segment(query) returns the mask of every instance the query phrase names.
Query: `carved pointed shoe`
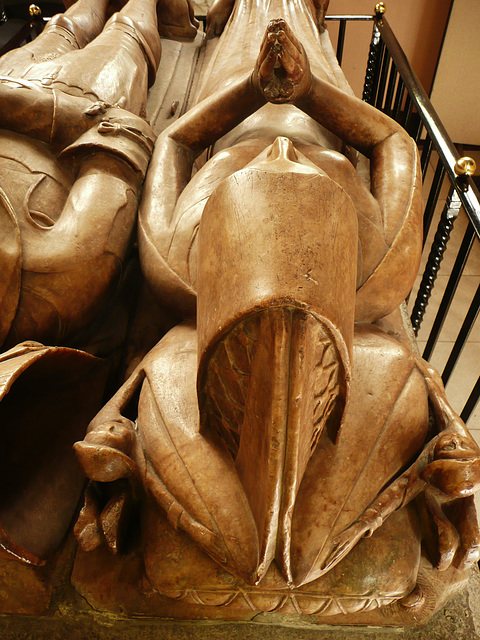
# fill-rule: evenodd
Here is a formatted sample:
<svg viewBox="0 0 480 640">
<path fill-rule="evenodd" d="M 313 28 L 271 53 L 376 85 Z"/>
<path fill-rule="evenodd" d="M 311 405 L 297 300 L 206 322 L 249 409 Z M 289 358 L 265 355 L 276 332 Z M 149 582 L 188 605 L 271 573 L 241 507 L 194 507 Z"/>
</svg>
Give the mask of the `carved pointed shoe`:
<svg viewBox="0 0 480 640">
<path fill-rule="evenodd" d="M 198 321 L 199 372 L 197 381 L 201 432 L 219 435 L 229 448 L 256 522 L 260 553 L 255 582 L 261 581 L 274 557 L 287 583 L 293 583 L 290 562 L 291 521 L 297 493 L 308 461 L 324 429 L 335 442 L 349 394 L 356 275 L 357 221 L 353 204 L 342 188 L 296 151 L 289 139 L 280 138 L 248 167 L 223 181 L 211 196 L 205 208 L 199 232 Z"/>
</svg>

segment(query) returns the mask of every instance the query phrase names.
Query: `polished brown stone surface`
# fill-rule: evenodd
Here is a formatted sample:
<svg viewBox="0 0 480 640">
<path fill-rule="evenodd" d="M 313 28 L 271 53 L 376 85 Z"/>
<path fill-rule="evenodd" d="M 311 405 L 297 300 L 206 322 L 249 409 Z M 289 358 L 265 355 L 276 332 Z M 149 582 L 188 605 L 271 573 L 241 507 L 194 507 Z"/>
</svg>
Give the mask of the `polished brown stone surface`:
<svg viewBox="0 0 480 640">
<path fill-rule="evenodd" d="M 73 443 L 84 436 L 89 422 L 102 405 L 106 386 L 114 384 L 114 376 L 120 362 L 139 273 L 132 258 L 132 240 L 140 191 L 155 137 L 144 117 L 148 87 L 154 80 L 161 53 L 156 2 L 109 3 L 105 0 L 79 0 L 64 13 L 53 18 L 36 40 L 3 56 L 0 61 L 0 217 L 1 221 L 0 340 L 4 350 L 0 355 L 1 486 L 0 513 L 0 610 L 5 612 L 40 613 L 48 607 L 52 591 L 71 571 L 73 540 L 64 541 L 76 516 L 85 481 L 72 449 Z M 196 34 L 187 2 L 159 6 L 163 34 L 192 39 Z"/>
<path fill-rule="evenodd" d="M 131 0 L 125 6 L 79 0 L 33 43 L 1 59 L 0 96 L 8 107 L 0 118 L 6 153 L 0 160 L 11 179 L 0 193 L 5 216 L 3 345 L 14 347 L 0 357 L 6 430 L 5 496 L 0 506 L 2 612 L 36 614 L 56 610 L 67 627 L 78 614 L 87 630 L 93 610 L 116 616 L 317 625 L 416 626 L 426 623 L 464 583 L 479 554 L 479 534 L 472 494 L 480 487 L 480 450 L 448 402 L 438 373 L 418 356 L 399 308 L 414 282 L 421 253 L 421 179 L 416 145 L 396 122 L 353 96 L 335 60 L 322 20 L 329 2 L 245 0 L 220 0 L 211 6 L 207 35 L 224 34 L 208 46 L 196 79 L 180 85 L 193 98 L 172 101 L 167 113 L 148 105 L 156 130 L 146 123 L 147 85 L 153 83 L 161 52 L 159 35 L 193 40 L 198 29 L 189 4 Z M 78 549 L 68 587 L 72 558 L 68 532 L 74 514 Z M 89 481 L 78 517 L 76 511 L 83 480 L 72 454 L 74 450 Z M 139 271 L 132 240 L 140 197 L 138 236 Z M 157 94 L 164 104 L 171 92 L 168 85 Z M 109 399 L 93 419 L 106 389 Z M 59 346 L 15 342 L 35 339 Z"/>
<path fill-rule="evenodd" d="M 387 606 L 399 601 L 404 623 L 429 615 L 442 600 L 433 571 L 418 570 L 421 539 L 428 545 L 431 561 L 444 571 L 453 563 L 461 571 L 478 557 L 472 493 L 477 484 L 478 456 L 476 446 L 446 403 L 437 374 L 413 354 L 396 309 L 418 265 L 419 186 L 416 151 L 408 137 L 392 121 L 336 88 L 339 74 L 312 31 L 302 34 L 315 52 L 311 62 L 285 20 L 271 20 L 257 55 L 249 42 L 261 37 L 260 21 L 269 14 L 262 3 L 216 3 L 212 9 L 215 21 L 220 7 L 234 12 L 197 89 L 197 105 L 161 133 L 156 143 L 140 209 L 139 244 L 143 270 L 156 297 L 186 317 L 161 340 L 92 423 L 86 439 L 75 446 L 83 468 L 92 480 L 103 483 L 125 479 L 141 493 L 144 574 L 154 591 L 172 599 L 165 609 L 182 617 L 229 617 L 244 607 L 265 612 L 291 606 L 325 616 L 346 615 L 350 621 L 360 612 L 379 609 L 394 619 Z M 86 554 L 78 553 L 73 579 L 78 589 L 99 608 L 144 610 L 145 603 L 124 595 L 105 599 L 109 582 L 98 587 L 88 568 L 88 553 L 109 563 L 101 549 L 104 540 L 112 550 L 111 504 L 122 505 L 131 490 L 125 484 L 121 496 L 86 503 L 76 531 Z M 325 145 L 332 144 L 325 129 L 370 157 L 371 194 L 367 194 L 356 173 Z M 418 496 L 418 525 L 398 525 L 396 542 L 393 514 Z M 385 558 L 385 566 L 370 570 L 361 559 L 371 556 L 361 538 L 376 531 L 379 546 L 374 557 Z M 217 139 L 214 156 L 188 182 L 193 161 Z M 139 389 L 138 418 L 135 425 L 121 416 Z M 428 399 L 440 433 L 435 438 L 429 432 Z M 384 575 L 387 587 L 358 585 Z M 395 547 L 410 538 L 412 557 Z M 233 59 L 232 50 L 248 47 L 240 62 Z M 408 568 L 394 568 L 393 558 L 405 557 Z M 334 582 L 336 565 L 343 567 L 344 581 Z M 237 587 L 226 589 L 217 573 L 221 574 Z M 292 12 L 292 23 L 299 28 L 301 13 Z M 248 54 L 256 57 L 253 72 L 249 71 Z M 316 595 L 305 602 L 304 587 Z M 126 566 L 135 573 L 133 556 Z M 301 193 L 301 218 L 296 204 Z"/>
</svg>

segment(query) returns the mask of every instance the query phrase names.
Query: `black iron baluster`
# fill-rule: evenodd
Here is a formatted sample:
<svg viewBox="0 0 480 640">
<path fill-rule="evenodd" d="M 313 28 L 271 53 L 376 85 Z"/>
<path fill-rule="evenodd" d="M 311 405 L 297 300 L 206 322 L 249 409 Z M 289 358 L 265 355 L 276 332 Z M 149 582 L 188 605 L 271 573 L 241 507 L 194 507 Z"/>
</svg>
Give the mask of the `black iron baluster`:
<svg viewBox="0 0 480 640">
<path fill-rule="evenodd" d="M 445 170 L 453 184 L 459 180 L 455 170 L 456 161 L 460 158 L 458 152 L 441 122 L 428 97 L 411 67 L 398 41 L 393 33 L 387 20 L 383 17 L 376 24 L 383 41 L 395 63 L 409 95 L 415 106 L 415 111 L 419 113 L 426 129 L 434 141 L 435 148 L 445 166 Z M 473 224 L 480 239 L 480 194 L 470 178 L 463 179 L 459 196 L 469 217 Z M 401 95 L 398 99 L 399 110 L 404 102 Z M 397 98 L 399 93 L 397 87 Z"/>
<path fill-rule="evenodd" d="M 402 113 L 399 121 L 408 132 L 408 127 L 409 121 L 412 111 L 413 105 L 411 96 L 407 93 L 404 109 Z"/>
<path fill-rule="evenodd" d="M 345 40 L 346 24 L 347 23 L 346 19 L 340 19 L 339 24 L 339 29 L 337 43 L 336 55 L 339 65 L 341 65 L 343 57 L 344 44 Z"/>
<path fill-rule="evenodd" d="M 447 383 L 451 375 L 473 326 L 480 310 L 480 285 L 479 285 L 465 318 L 442 374 L 442 379 L 445 385 Z"/>
<path fill-rule="evenodd" d="M 385 47 L 384 54 L 382 59 L 382 63 L 381 70 L 379 76 L 380 77 L 378 90 L 375 105 L 378 109 L 383 110 L 383 106 L 388 72 L 390 63 L 390 56 L 388 52 Z"/>
<path fill-rule="evenodd" d="M 424 213 L 424 221 L 423 242 L 425 244 L 432 220 L 440 192 L 442 187 L 445 174 L 445 168 L 440 159 L 437 164 Z"/>
<path fill-rule="evenodd" d="M 418 122 L 416 132 L 414 136 L 413 137 L 416 143 L 418 144 L 420 138 L 423 130 L 423 123 L 421 119 L 418 115 L 419 114 L 414 114 L 418 117 Z"/>
<path fill-rule="evenodd" d="M 431 155 L 432 149 L 432 140 L 429 134 L 427 133 L 424 143 L 422 151 L 421 159 L 421 163 L 422 173 L 423 179 L 425 179 L 426 174 Z"/>
<path fill-rule="evenodd" d="M 456 191 L 452 189 L 444 208 L 442 214 L 429 255 L 426 266 L 416 298 L 411 316 L 411 320 L 415 335 L 417 335 L 425 313 L 444 254 L 453 226 L 455 218 L 457 217 L 461 204 Z"/>
<path fill-rule="evenodd" d="M 386 95 L 384 108 L 384 112 L 390 115 L 392 112 L 392 104 L 396 83 L 399 76 L 396 66 L 393 60 L 391 62 L 389 78 L 388 82 Z"/>
<path fill-rule="evenodd" d="M 478 402 L 480 395 L 480 375 L 469 396 L 460 415 L 461 419 L 466 422 L 475 408 Z"/>
<path fill-rule="evenodd" d="M 380 33 L 376 25 L 373 26 L 372 37 L 370 45 L 363 91 L 362 100 L 373 105 L 375 101 L 379 70 L 379 65 L 383 51 L 383 44 L 380 37 Z"/>
<path fill-rule="evenodd" d="M 464 237 L 449 278 L 433 324 L 424 350 L 423 357 L 429 359 L 435 346 L 457 288 L 471 249 L 475 235 L 472 223 L 470 223 L 467 228 Z"/>
<path fill-rule="evenodd" d="M 400 77 L 399 79 L 396 92 L 392 117 L 398 122 L 399 122 L 401 112 L 402 108 L 405 91 L 405 86 L 403 81 Z"/>
</svg>

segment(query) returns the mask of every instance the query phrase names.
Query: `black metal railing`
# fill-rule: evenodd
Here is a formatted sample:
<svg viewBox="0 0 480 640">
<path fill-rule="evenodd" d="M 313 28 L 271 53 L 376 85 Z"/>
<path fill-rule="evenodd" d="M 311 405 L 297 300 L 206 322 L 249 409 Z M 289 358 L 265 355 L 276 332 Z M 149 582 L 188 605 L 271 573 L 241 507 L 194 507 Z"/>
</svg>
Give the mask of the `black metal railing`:
<svg viewBox="0 0 480 640">
<path fill-rule="evenodd" d="M 339 64 L 341 65 L 343 60 L 343 55 L 345 40 L 347 23 L 352 22 L 363 22 L 367 21 L 370 22 L 374 19 L 372 15 L 332 15 L 334 14 L 325 16 L 325 20 L 328 22 L 338 22 L 339 26 L 336 49 L 336 56 Z"/>
<path fill-rule="evenodd" d="M 425 180 L 432 153 L 436 152 L 438 159 L 426 201 L 424 213 L 424 244 L 427 240 L 444 182 L 448 182 L 448 193 L 432 243 L 423 249 L 429 254 L 413 306 L 411 321 L 416 336 L 423 320 L 454 225 L 461 210 L 468 216 L 468 224 L 422 354 L 427 361 L 431 358 L 446 320 L 459 283 L 474 244 L 480 242 L 480 195 L 472 178 L 467 175 L 458 175 L 462 168 L 459 164 L 460 155 L 447 133 L 383 14 L 379 13 L 373 16 L 331 16 L 327 19 L 340 21 L 337 43 L 337 59 L 342 61 L 347 21 L 352 20 L 373 20 L 373 27 L 362 98 L 399 122 L 412 136 L 422 149 L 421 158 L 422 175 Z M 447 384 L 457 363 L 474 325 L 480 309 L 480 285 L 472 300 L 442 371 L 442 380 Z M 480 380 L 479 376 L 461 412 L 462 419 L 466 421 L 474 410 L 480 395 Z"/>
</svg>

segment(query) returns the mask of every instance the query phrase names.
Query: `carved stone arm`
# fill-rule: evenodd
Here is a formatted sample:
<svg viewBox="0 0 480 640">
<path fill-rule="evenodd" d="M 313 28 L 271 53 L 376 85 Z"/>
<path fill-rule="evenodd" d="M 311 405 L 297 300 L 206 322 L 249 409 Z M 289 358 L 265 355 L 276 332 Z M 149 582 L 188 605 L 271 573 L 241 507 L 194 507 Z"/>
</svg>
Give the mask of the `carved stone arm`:
<svg viewBox="0 0 480 640">
<path fill-rule="evenodd" d="M 399 226 L 408 215 L 410 210 L 421 204 L 420 179 L 418 168 L 418 152 L 414 142 L 403 128 L 390 118 L 370 105 L 341 91 L 332 85 L 313 76 L 308 93 L 295 101 L 296 105 L 328 129 L 369 158 L 371 162 L 371 191 L 379 203 L 383 214 L 385 235 L 387 244 L 391 245 L 397 235 Z"/>
<path fill-rule="evenodd" d="M 266 101 L 253 87 L 251 77 L 248 76 L 230 86 L 220 93 L 211 96 L 200 103 L 162 133 L 157 140 L 151 161 L 144 189 L 144 196 L 142 204 L 143 215 L 147 215 L 154 210 L 156 215 L 165 217 L 169 220 L 178 197 L 190 179 L 193 162 L 203 151 L 263 105 Z"/>
<path fill-rule="evenodd" d="M 307 95 L 296 102 L 298 106 L 346 142 L 370 158 L 371 176 L 371 191 L 379 204 L 382 213 L 385 238 L 388 249 L 383 259 L 371 276 L 357 292 L 356 321 L 370 322 L 391 312 L 409 293 L 417 273 L 422 249 L 421 210 L 421 175 L 419 167 L 418 151 L 414 142 L 400 126 L 385 115 L 364 102 L 346 94 L 313 76 L 310 89 Z"/>
<path fill-rule="evenodd" d="M 421 358 L 416 358 L 418 368 L 424 375 L 429 397 L 440 433 L 429 441 L 413 464 L 400 476 L 381 492 L 358 519 L 336 538 L 329 556 L 324 564 L 323 569 L 331 568 L 341 560 L 361 538 L 370 535 L 395 511 L 406 505 L 424 491 L 428 508 L 435 518 L 441 521 L 442 529 L 450 531 L 452 527 L 441 509 L 442 505 L 457 502 L 457 511 L 463 510 L 471 515 L 467 518 L 472 531 L 468 531 L 465 540 L 458 540 L 462 532 L 455 533 L 450 540 L 441 539 L 439 568 L 445 569 L 452 561 L 461 542 L 463 547 L 458 562 L 462 566 L 474 562 L 479 556 L 479 539 L 471 497 L 480 487 L 480 450 L 457 415 L 448 403 L 440 375 Z"/>
<path fill-rule="evenodd" d="M 206 148 L 215 142 L 267 102 L 264 96 L 258 93 L 253 84 L 251 74 L 231 84 L 222 91 L 213 95 L 201 102 L 166 130 L 167 135 L 179 145 L 183 146 L 190 150 L 196 157 Z"/>
<path fill-rule="evenodd" d="M 143 270 L 147 280 L 159 298 L 164 299 L 170 296 L 170 286 L 175 297 L 177 308 L 183 313 L 195 313 L 195 295 L 190 285 L 175 274 L 166 263 L 161 249 L 164 232 L 170 225 L 178 198 L 190 180 L 194 160 L 208 147 L 263 105 L 266 101 L 253 87 L 251 77 L 247 76 L 220 93 L 210 96 L 188 112 L 161 134 L 157 140 L 143 189 L 142 200 L 139 211 L 139 244 Z M 168 276 L 162 277 L 162 272 L 168 272 Z"/>
</svg>

